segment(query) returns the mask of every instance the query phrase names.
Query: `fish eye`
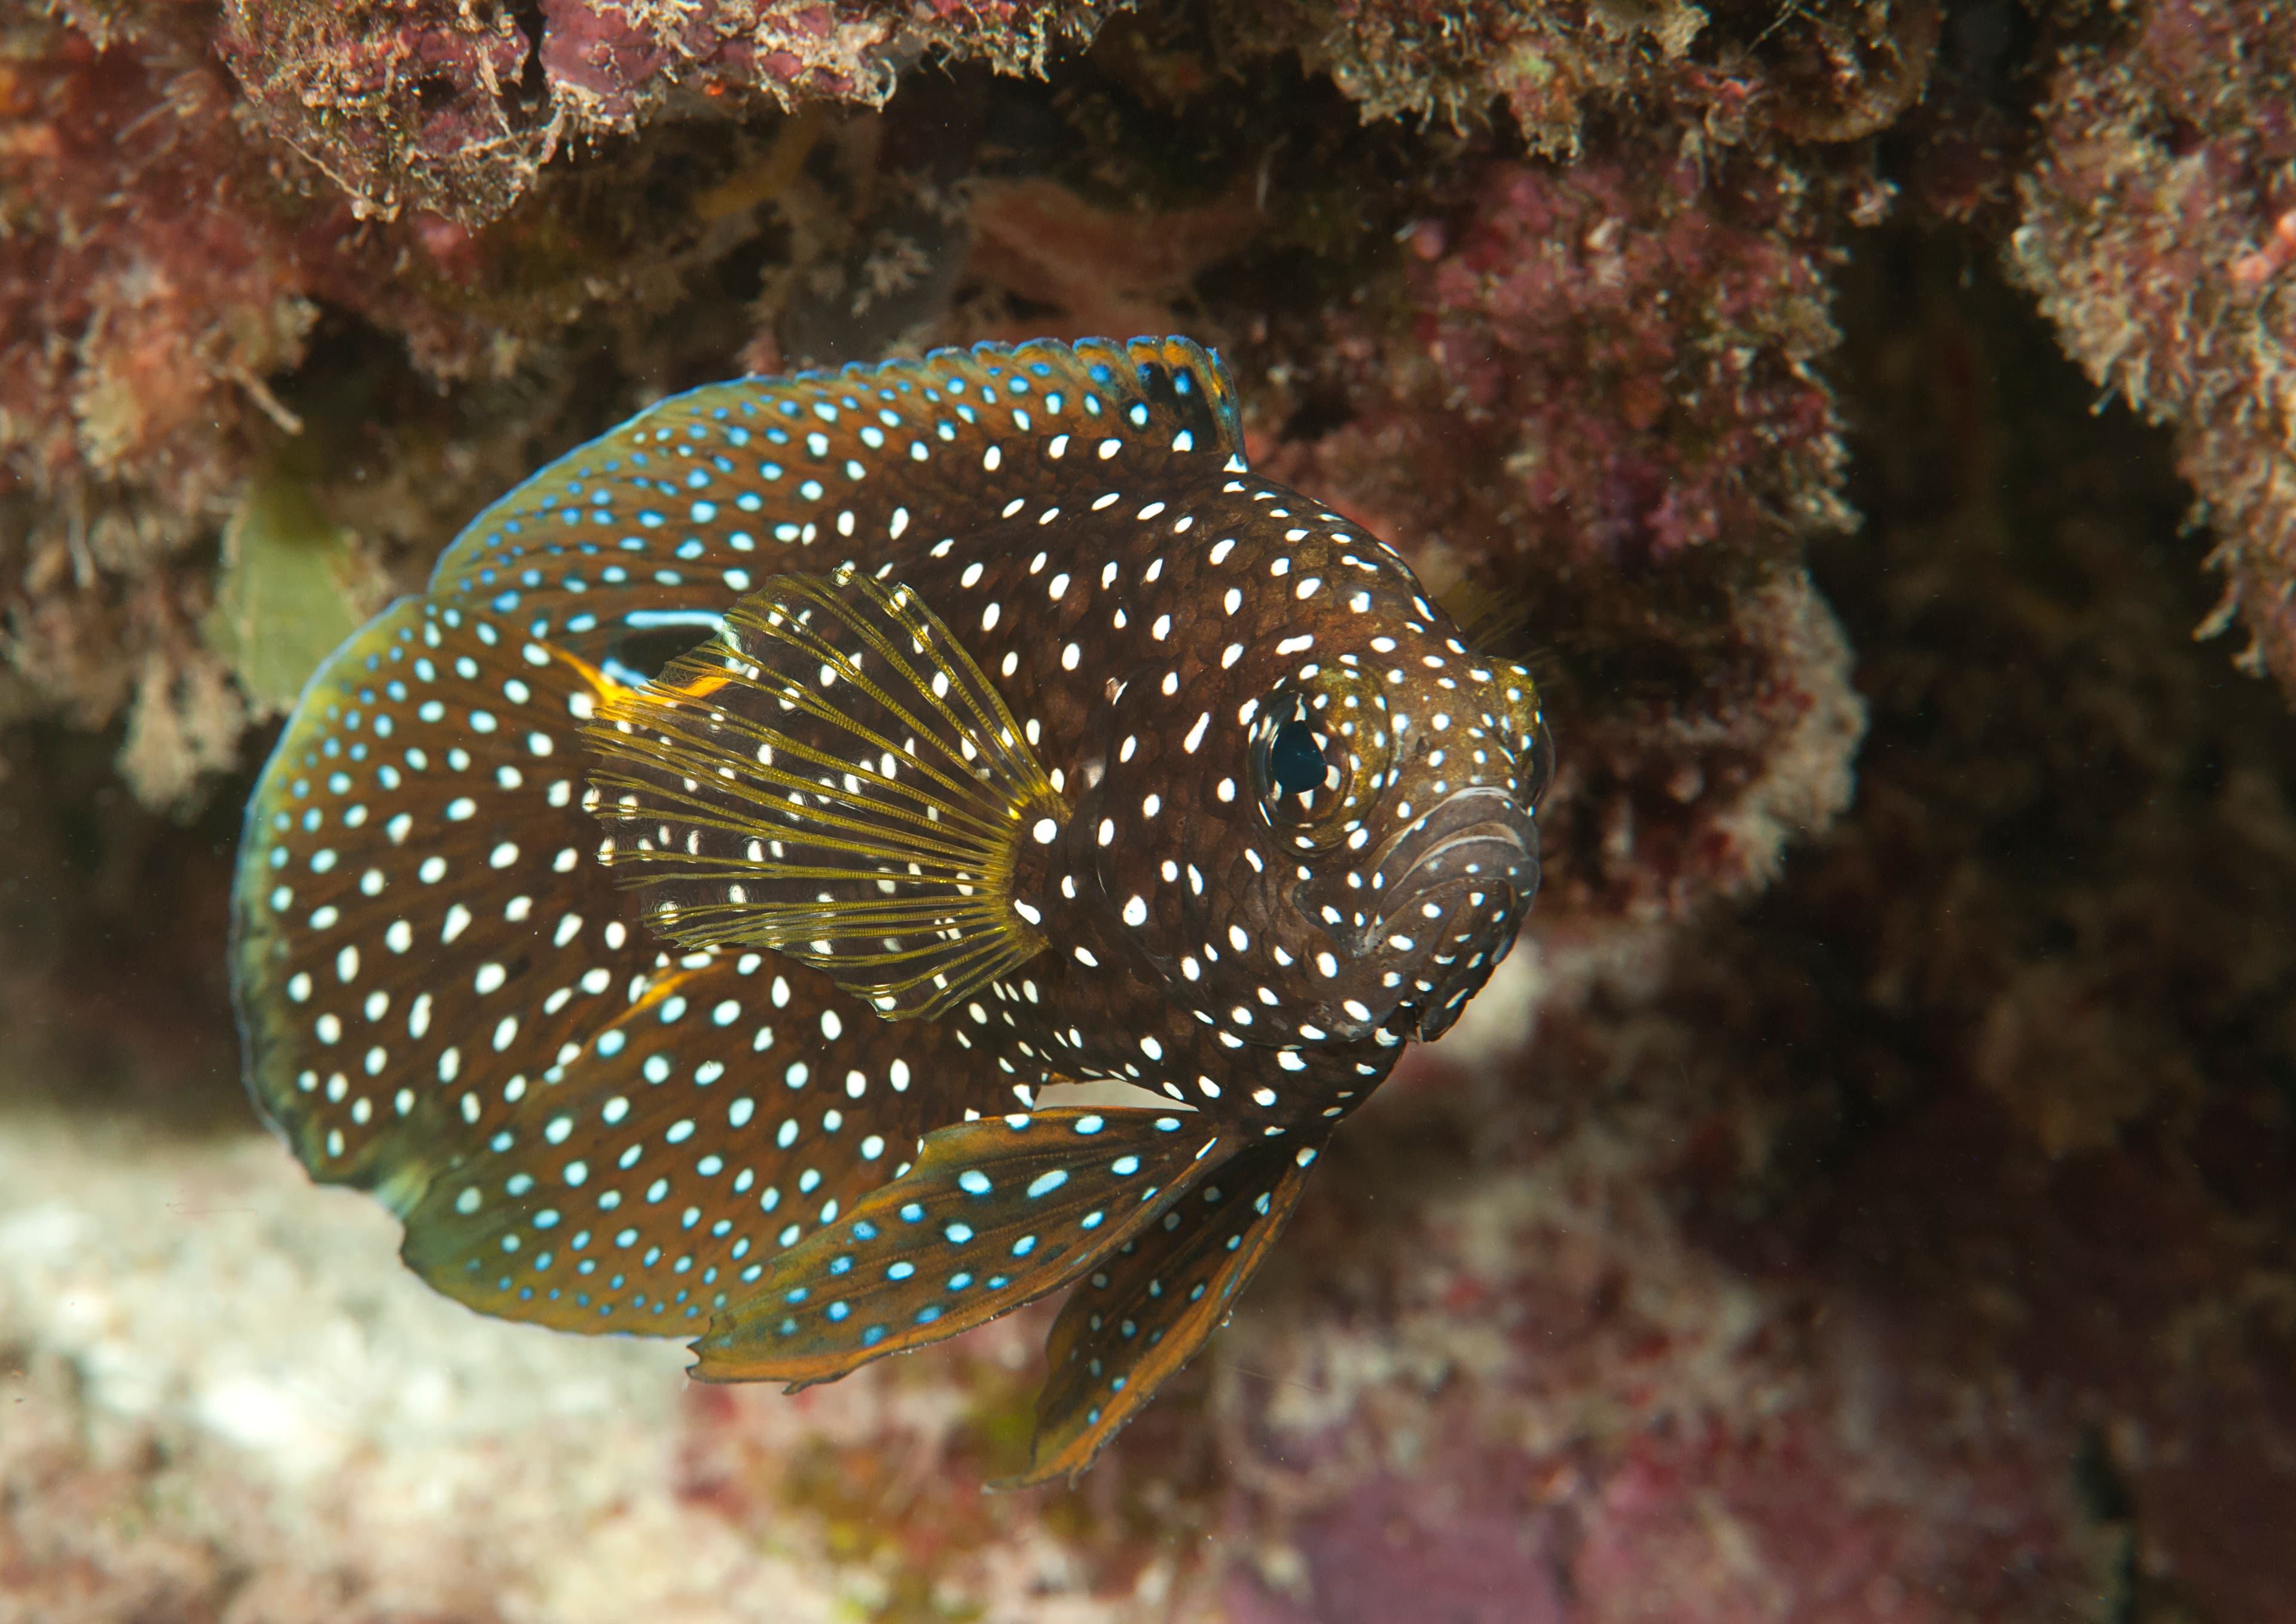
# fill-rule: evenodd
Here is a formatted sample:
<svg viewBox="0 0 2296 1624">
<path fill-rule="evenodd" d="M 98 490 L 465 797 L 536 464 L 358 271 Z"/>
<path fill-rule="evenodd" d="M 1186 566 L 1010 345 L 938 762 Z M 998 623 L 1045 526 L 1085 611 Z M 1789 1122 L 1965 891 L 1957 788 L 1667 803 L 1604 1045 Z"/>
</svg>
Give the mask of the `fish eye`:
<svg viewBox="0 0 2296 1624">
<path fill-rule="evenodd" d="M 1282 687 L 1260 705 L 1251 733 L 1251 775 L 1257 800 L 1268 824 L 1299 849 L 1316 849 L 1336 843 L 1359 824 L 1387 782 L 1392 750 L 1385 700 L 1374 681 L 1355 668 L 1328 667 L 1312 669 L 1298 685 Z"/>
<path fill-rule="evenodd" d="M 1273 789 L 1279 796 L 1308 794 L 1320 783 L 1327 772 L 1323 750 L 1313 726 L 1302 717 L 1297 716 L 1277 727 L 1269 746 L 1269 774 Z"/>
</svg>

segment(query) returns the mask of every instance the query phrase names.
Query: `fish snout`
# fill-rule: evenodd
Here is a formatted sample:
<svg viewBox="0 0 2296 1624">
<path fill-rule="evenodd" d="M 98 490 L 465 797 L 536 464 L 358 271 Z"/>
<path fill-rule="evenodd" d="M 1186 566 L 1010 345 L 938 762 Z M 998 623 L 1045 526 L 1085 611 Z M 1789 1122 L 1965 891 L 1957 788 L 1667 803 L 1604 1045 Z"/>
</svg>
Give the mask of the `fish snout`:
<svg viewBox="0 0 2296 1624">
<path fill-rule="evenodd" d="M 1529 811 L 1505 789 L 1485 785 L 1455 791 L 1390 838 L 1365 868 L 1301 882 L 1294 901 L 1359 967 L 1377 970 L 1385 1011 L 1408 1005 L 1419 1010 L 1418 1036 L 1430 1038 L 1448 1027 L 1511 944 L 1513 933 L 1537 890 L 1540 874 L 1537 829 Z"/>
<path fill-rule="evenodd" d="M 1474 786 L 1455 791 L 1392 839 L 1382 851 L 1371 883 L 1378 903 L 1377 923 L 1381 929 L 1404 914 L 1428 891 L 1447 887 L 1505 888 L 1525 901 L 1536 892 L 1539 876 L 1538 830 L 1529 812 L 1508 791 L 1492 786 Z"/>
</svg>

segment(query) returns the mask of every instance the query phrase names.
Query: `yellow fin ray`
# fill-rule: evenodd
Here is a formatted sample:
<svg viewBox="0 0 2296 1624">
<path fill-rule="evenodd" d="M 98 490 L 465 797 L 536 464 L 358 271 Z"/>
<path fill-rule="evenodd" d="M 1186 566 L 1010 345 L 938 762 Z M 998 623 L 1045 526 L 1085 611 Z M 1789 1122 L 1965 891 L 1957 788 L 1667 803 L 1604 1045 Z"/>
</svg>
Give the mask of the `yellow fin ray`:
<svg viewBox="0 0 2296 1624">
<path fill-rule="evenodd" d="M 936 1015 L 1037 954 L 1044 939 L 1013 907 L 1015 860 L 1036 823 L 1068 811 L 997 691 L 946 626 L 910 588 L 845 570 L 833 576 L 775 576 L 734 607 L 716 639 L 670 666 L 651 685 L 605 695 L 588 737 L 604 760 L 590 798 L 608 833 L 605 861 L 624 871 L 656 930 L 687 948 L 734 944 L 771 948 L 813 965 L 890 1018 Z"/>
<path fill-rule="evenodd" d="M 1437 604 L 1458 624 L 1461 636 L 1470 647 L 1488 656 L 1502 657 L 1519 647 L 1531 622 L 1537 600 L 1527 585 L 1490 586 L 1464 575 L 1437 595 Z"/>
</svg>

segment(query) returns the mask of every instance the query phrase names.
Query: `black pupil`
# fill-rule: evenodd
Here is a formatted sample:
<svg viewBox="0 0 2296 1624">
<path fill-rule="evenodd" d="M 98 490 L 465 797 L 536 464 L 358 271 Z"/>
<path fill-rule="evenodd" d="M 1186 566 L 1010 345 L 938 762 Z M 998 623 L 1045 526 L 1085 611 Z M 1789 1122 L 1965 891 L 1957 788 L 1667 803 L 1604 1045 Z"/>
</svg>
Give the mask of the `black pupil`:
<svg viewBox="0 0 2296 1624">
<path fill-rule="evenodd" d="M 1278 794 L 1290 795 L 1306 793 L 1322 785 L 1325 775 L 1325 764 L 1313 728 L 1304 720 L 1296 718 L 1283 725 L 1275 734 L 1269 751 L 1269 771 Z"/>
</svg>

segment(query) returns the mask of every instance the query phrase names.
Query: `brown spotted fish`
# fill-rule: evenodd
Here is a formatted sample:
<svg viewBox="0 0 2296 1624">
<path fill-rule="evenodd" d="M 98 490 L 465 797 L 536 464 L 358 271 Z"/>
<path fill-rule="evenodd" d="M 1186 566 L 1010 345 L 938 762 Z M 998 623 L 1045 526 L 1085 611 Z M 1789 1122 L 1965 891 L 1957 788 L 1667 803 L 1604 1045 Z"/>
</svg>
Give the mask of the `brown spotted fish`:
<svg viewBox="0 0 2296 1624">
<path fill-rule="evenodd" d="M 427 593 L 397 603 L 342 646 L 304 693 L 250 802 L 235 888 L 234 988 L 255 1099 L 317 1179 L 369 1189 L 406 1223 L 405 1260 L 434 1287 L 484 1312 L 574 1331 L 695 1335 L 701 1379 L 818 1382 L 961 1332 L 1064 1286 L 1026 1482 L 1075 1473 L 1205 1340 L 1281 1232 L 1325 1139 L 1388 1074 L 1406 1043 L 1447 1029 L 1510 947 L 1538 882 L 1534 812 L 1549 766 L 1535 685 L 1522 666 L 1476 653 L 1391 549 L 1315 502 L 1247 471 L 1231 381 L 1211 354 L 1173 339 L 1003 347 L 703 388 L 664 401 L 545 469 L 478 517 L 440 561 Z M 1051 1084 L 1132 1084 L 1128 1104 L 1040 1106 Z"/>
</svg>

